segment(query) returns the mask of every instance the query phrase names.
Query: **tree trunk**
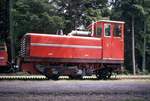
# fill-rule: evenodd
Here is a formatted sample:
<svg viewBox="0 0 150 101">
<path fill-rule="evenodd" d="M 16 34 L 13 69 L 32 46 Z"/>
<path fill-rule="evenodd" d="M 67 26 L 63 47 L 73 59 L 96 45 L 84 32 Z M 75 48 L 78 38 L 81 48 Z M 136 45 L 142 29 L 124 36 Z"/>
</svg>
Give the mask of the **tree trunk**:
<svg viewBox="0 0 150 101">
<path fill-rule="evenodd" d="M 134 31 L 135 33 L 134 28 L 134 16 L 132 16 L 132 56 L 133 70 L 133 74 L 136 75 L 136 71 L 135 60 L 135 38 Z"/>
<path fill-rule="evenodd" d="M 146 60 L 146 22 L 144 22 L 144 37 L 143 50 L 143 55 L 142 68 L 143 74 L 145 72 L 145 68 Z"/>
<path fill-rule="evenodd" d="M 145 57 L 146 59 L 146 54 L 145 56 L 146 52 L 145 49 L 146 51 L 145 47 L 146 49 L 146 37 L 144 36 L 143 51 L 143 56 L 142 67 L 143 74 L 145 71 L 145 67 L 146 61 Z"/>
<path fill-rule="evenodd" d="M 13 30 L 13 22 L 12 18 L 13 20 L 12 14 L 13 4 L 13 0 L 9 0 L 9 23 L 10 21 L 9 30 L 9 34 L 10 38 L 9 36 L 10 40 L 10 44 L 11 58 L 11 63 L 14 64 L 14 52 L 15 54 L 14 47 L 14 43 Z"/>
</svg>

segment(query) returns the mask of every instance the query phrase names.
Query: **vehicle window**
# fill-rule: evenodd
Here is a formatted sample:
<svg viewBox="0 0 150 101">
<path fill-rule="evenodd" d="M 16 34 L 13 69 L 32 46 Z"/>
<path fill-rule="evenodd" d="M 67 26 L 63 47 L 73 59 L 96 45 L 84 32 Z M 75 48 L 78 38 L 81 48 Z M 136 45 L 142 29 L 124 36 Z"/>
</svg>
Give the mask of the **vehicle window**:
<svg viewBox="0 0 150 101">
<path fill-rule="evenodd" d="M 111 36 L 111 25 L 109 24 L 104 24 L 105 30 L 104 29 L 105 33 L 105 36 Z"/>
<path fill-rule="evenodd" d="M 102 25 L 100 24 L 101 25 L 97 25 L 96 28 L 96 37 L 101 37 L 102 31 Z"/>
<path fill-rule="evenodd" d="M 114 34 L 113 32 L 114 36 L 115 37 L 121 37 L 121 24 L 115 24 L 114 27 Z"/>
</svg>

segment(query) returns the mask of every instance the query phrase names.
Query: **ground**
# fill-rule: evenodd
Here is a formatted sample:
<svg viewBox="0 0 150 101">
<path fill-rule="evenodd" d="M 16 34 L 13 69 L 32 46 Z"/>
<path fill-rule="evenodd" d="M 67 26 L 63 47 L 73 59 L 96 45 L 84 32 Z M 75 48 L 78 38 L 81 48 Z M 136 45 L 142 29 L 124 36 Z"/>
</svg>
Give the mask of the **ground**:
<svg viewBox="0 0 150 101">
<path fill-rule="evenodd" d="M 143 80 L 137 80 L 131 79 L 133 80 L 105 80 L 107 81 L 101 80 L 57 80 L 59 81 L 45 80 L 38 81 L 32 80 L 26 80 L 28 81 L 18 80 L 10 81 L 4 80 L 0 81 L 0 101 L 150 101 L 150 81 L 149 79 Z"/>
</svg>

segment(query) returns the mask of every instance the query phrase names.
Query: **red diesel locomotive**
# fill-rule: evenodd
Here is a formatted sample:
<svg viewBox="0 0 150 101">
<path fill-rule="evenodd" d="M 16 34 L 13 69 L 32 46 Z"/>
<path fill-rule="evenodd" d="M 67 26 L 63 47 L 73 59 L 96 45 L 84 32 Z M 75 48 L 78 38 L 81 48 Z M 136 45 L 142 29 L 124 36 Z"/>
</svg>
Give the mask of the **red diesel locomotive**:
<svg viewBox="0 0 150 101">
<path fill-rule="evenodd" d="M 88 31 L 83 31 L 75 30 L 70 33 L 67 35 L 57 35 L 47 34 L 33 33 L 29 33 L 25 34 L 22 40 L 20 58 L 20 69 L 23 71 L 28 72 L 32 74 L 36 74 L 41 73 L 45 75 L 50 79 L 57 79 L 61 75 L 69 76 L 70 78 L 75 79 L 82 78 L 82 76 L 95 74 L 96 75 L 98 79 L 109 79 L 113 71 L 121 70 L 120 69 L 124 61 L 124 22 L 120 21 L 100 20 L 101 21 L 94 22 L 90 25 L 87 27 Z"/>
</svg>

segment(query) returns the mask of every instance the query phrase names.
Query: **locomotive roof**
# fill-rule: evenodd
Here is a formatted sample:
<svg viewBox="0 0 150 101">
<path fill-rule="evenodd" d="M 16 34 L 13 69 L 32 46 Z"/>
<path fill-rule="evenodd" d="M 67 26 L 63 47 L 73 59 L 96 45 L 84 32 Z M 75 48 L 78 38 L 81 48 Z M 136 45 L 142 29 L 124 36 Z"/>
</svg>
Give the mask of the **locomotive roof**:
<svg viewBox="0 0 150 101">
<path fill-rule="evenodd" d="M 75 38 L 79 38 L 93 40 L 102 40 L 100 38 L 94 37 L 87 37 L 75 36 L 61 35 L 50 34 L 36 33 L 26 33 L 25 36 L 27 35 L 38 36 L 45 36 L 58 37 L 70 37 L 71 39 L 71 37 Z"/>
<path fill-rule="evenodd" d="M 100 22 L 101 22 L 114 23 L 118 23 L 122 24 L 126 23 L 123 21 L 119 21 L 107 20 L 101 20 L 94 22 L 90 24 L 87 28 L 90 28 L 92 25 L 93 24 Z"/>
<path fill-rule="evenodd" d="M 119 21 L 107 20 L 101 20 L 97 21 L 94 23 L 99 22 L 104 22 L 117 23 L 124 23 L 122 24 L 126 23 L 123 21 Z"/>
</svg>

